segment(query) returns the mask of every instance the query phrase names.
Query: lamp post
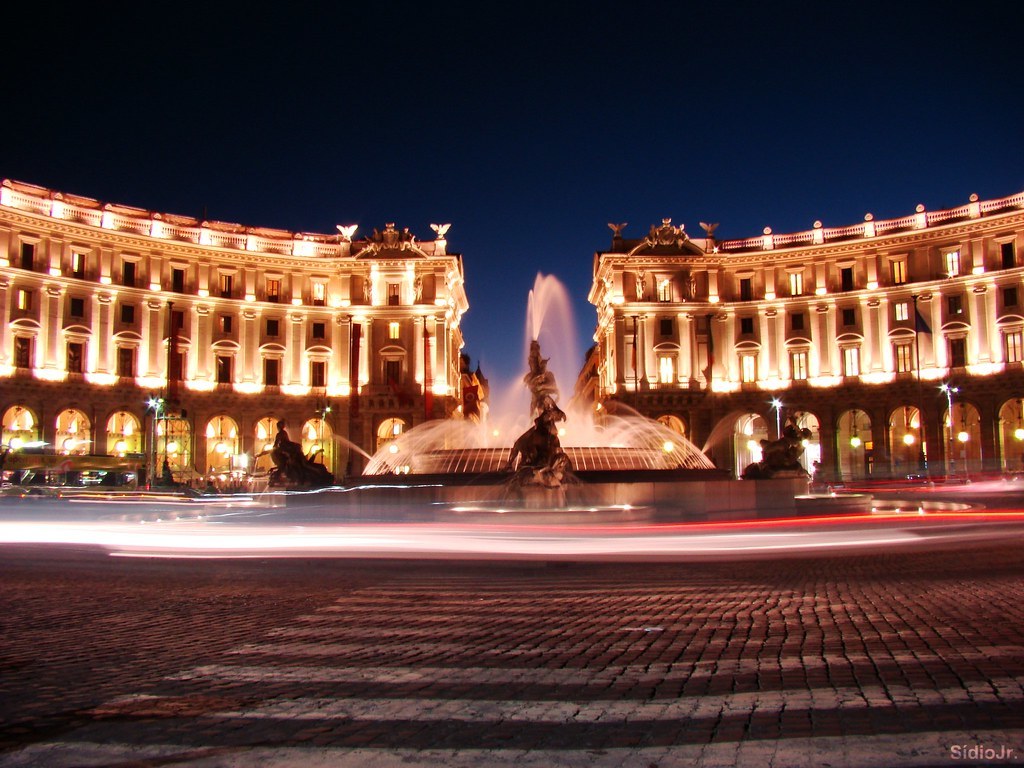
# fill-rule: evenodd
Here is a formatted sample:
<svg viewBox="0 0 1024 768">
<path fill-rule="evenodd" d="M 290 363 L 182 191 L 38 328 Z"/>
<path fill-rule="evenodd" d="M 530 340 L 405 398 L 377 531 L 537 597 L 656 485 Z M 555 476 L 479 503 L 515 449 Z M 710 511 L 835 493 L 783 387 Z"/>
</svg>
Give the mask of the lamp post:
<svg viewBox="0 0 1024 768">
<path fill-rule="evenodd" d="M 777 425 L 776 439 L 781 439 L 782 435 L 781 430 L 781 409 L 783 405 L 782 401 L 777 397 L 773 397 L 771 401 L 771 406 L 776 410 L 776 427 Z"/>
<path fill-rule="evenodd" d="M 947 403 L 947 411 L 949 423 L 949 464 L 950 474 L 955 476 L 955 439 L 952 408 L 953 402 L 953 394 L 960 392 L 959 388 L 951 386 L 944 382 L 939 388 L 946 395 Z"/>
<path fill-rule="evenodd" d="M 148 480 L 148 485 L 151 490 L 153 488 L 158 466 L 157 457 L 157 422 L 162 416 L 165 404 L 165 400 L 161 397 L 151 396 L 147 403 L 148 410 L 152 412 L 150 431 L 150 470 Z M 166 434 L 165 436 L 165 452 L 166 450 Z"/>
</svg>

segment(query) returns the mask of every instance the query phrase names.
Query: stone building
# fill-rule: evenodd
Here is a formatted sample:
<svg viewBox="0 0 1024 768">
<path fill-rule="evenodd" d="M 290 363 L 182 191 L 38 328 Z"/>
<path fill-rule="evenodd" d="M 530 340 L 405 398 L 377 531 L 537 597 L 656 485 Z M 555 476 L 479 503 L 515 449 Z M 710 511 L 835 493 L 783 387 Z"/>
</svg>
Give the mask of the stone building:
<svg viewBox="0 0 1024 768">
<path fill-rule="evenodd" d="M 354 226 L 340 226 L 334 235 L 288 232 L 151 212 L 4 180 L 0 191 L 0 412 L 3 445 L 22 446 L 22 463 L 71 468 L 133 467 L 148 474 L 167 463 L 176 481 L 245 474 L 263 462 L 278 420 L 285 419 L 292 439 L 339 477 L 359 471 L 367 454 L 419 422 L 452 413 L 461 404 L 461 317 L 468 308 L 461 255 L 447 252 L 446 225 L 432 225 L 434 238 L 423 241 L 390 223 L 360 239 Z"/>
<path fill-rule="evenodd" d="M 702 224 L 702 237 L 692 237 L 668 218 L 635 239 L 624 235 L 625 225 L 614 224 L 610 249 L 596 253 L 590 301 L 598 311 L 590 379 L 576 388 L 590 393 L 596 407 L 615 399 L 671 426 L 737 474 L 760 456 L 760 440 L 774 438 L 790 419 L 813 432 L 804 456 L 808 470 L 819 460 L 824 475 L 834 480 L 907 475 L 955 476 L 1021 470 L 1024 462 L 1024 271 L 1021 251 L 1024 240 L 1024 193 L 937 211 L 918 210 L 900 219 L 876 221 L 869 213 L 861 224 L 829 229 L 817 221 L 811 231 L 780 235 L 766 228 L 761 236 L 740 240 L 715 240 L 715 224 Z"/>
</svg>

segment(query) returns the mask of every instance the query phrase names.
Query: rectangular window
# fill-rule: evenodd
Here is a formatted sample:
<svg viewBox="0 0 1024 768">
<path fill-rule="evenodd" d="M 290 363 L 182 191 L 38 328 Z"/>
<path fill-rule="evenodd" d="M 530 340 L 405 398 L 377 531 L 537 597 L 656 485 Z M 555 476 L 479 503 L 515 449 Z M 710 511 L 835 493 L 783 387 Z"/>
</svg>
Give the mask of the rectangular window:
<svg viewBox="0 0 1024 768">
<path fill-rule="evenodd" d="M 894 347 L 894 356 L 896 371 L 898 373 L 909 373 L 913 371 L 913 347 L 909 344 L 896 344 Z"/>
<path fill-rule="evenodd" d="M 387 288 L 388 292 L 387 297 L 388 295 L 387 303 L 391 306 L 396 306 L 400 304 L 400 285 L 396 283 L 388 283 Z"/>
<path fill-rule="evenodd" d="M 280 361 L 275 358 L 265 358 L 263 367 L 264 371 L 264 384 L 268 386 L 279 386 L 279 378 Z"/>
<path fill-rule="evenodd" d="M 84 348 L 84 344 L 79 342 L 69 342 L 67 345 L 67 372 L 72 373 L 83 373 Z"/>
<path fill-rule="evenodd" d="M 72 252 L 71 259 L 71 264 L 72 276 L 78 279 L 85 279 L 86 275 L 86 256 L 84 253 L 76 252 Z"/>
<path fill-rule="evenodd" d="M 175 381 L 183 381 L 185 377 L 185 370 L 186 354 L 180 351 L 170 358 L 169 363 L 170 367 L 169 374 L 169 379 Z"/>
<path fill-rule="evenodd" d="M 846 267 L 841 269 L 840 275 L 841 277 L 841 291 L 850 291 L 854 290 L 854 271 L 852 267 Z"/>
<path fill-rule="evenodd" d="M 804 330 L 804 317 L 803 313 L 791 313 L 790 317 L 791 329 L 795 331 L 800 331 Z"/>
<path fill-rule="evenodd" d="M 842 324 L 845 326 L 852 326 L 856 324 L 856 310 L 853 308 L 844 308 L 842 311 Z"/>
<path fill-rule="evenodd" d="M 755 382 L 757 379 L 757 359 L 755 355 L 741 355 L 742 382 L 747 383 Z"/>
<path fill-rule="evenodd" d="M 33 301 L 33 293 L 27 289 L 19 288 L 16 295 L 16 306 L 18 310 L 25 311 L 29 311 L 32 309 Z"/>
<path fill-rule="evenodd" d="M 1016 265 L 1015 250 L 1015 243 L 1012 241 L 1008 242 L 1000 243 L 1000 251 L 1002 268 L 1007 269 L 1014 268 Z"/>
<path fill-rule="evenodd" d="M 34 267 L 35 248 L 35 244 L 31 243 L 21 243 L 20 252 L 21 269 L 32 271 Z"/>
<path fill-rule="evenodd" d="M 219 292 L 221 298 L 233 298 L 233 274 L 220 273 L 219 278 Z"/>
<path fill-rule="evenodd" d="M 859 347 L 845 347 L 843 350 L 843 375 L 848 377 L 859 376 L 860 374 Z"/>
<path fill-rule="evenodd" d="M 742 335 L 750 335 L 754 333 L 754 319 L 749 317 L 740 318 L 740 331 Z"/>
<path fill-rule="evenodd" d="M 312 338 L 316 340 L 324 340 L 326 337 L 326 324 L 323 322 L 314 322 L 312 325 Z"/>
<path fill-rule="evenodd" d="M 389 322 L 389 339 L 394 340 L 398 340 L 400 337 L 400 323 L 396 321 Z"/>
<path fill-rule="evenodd" d="M 176 268 L 172 268 L 172 291 L 178 293 L 185 293 L 185 270 Z"/>
<path fill-rule="evenodd" d="M 275 303 L 280 301 L 281 281 L 278 279 L 266 279 L 266 301 Z"/>
<path fill-rule="evenodd" d="M 958 295 L 947 297 L 947 304 L 948 314 L 951 316 L 963 314 L 962 297 Z"/>
<path fill-rule="evenodd" d="M 658 299 L 662 302 L 670 302 L 672 298 L 671 282 L 667 279 L 664 279 L 658 282 Z"/>
<path fill-rule="evenodd" d="M 752 278 L 740 278 L 740 301 L 749 301 L 753 299 L 752 282 Z"/>
<path fill-rule="evenodd" d="M 659 321 L 659 329 L 661 337 L 671 337 L 674 331 L 672 318 L 661 318 Z"/>
<path fill-rule="evenodd" d="M 27 337 L 17 336 L 15 339 L 15 367 L 25 369 L 31 367 L 32 339 Z"/>
<path fill-rule="evenodd" d="M 125 287 L 135 287 L 136 281 L 136 264 L 132 261 L 124 260 L 122 263 L 122 285 Z"/>
<path fill-rule="evenodd" d="M 119 377 L 128 378 L 135 376 L 135 349 L 131 347 L 119 347 L 117 350 L 117 374 Z"/>
<path fill-rule="evenodd" d="M 658 359 L 658 381 L 664 384 L 676 384 L 676 359 L 674 355 L 661 355 Z"/>
<path fill-rule="evenodd" d="M 312 304 L 315 306 L 324 306 L 326 303 L 326 284 L 319 281 L 313 281 L 311 288 L 311 292 Z"/>
<path fill-rule="evenodd" d="M 957 368 L 961 368 L 966 366 L 966 339 L 963 338 L 949 339 L 950 367 Z"/>
<path fill-rule="evenodd" d="M 233 328 L 233 317 L 230 315 L 219 315 L 219 326 L 221 333 L 230 334 Z"/>
<path fill-rule="evenodd" d="M 129 325 L 134 324 L 135 320 L 135 309 L 134 305 L 128 304 L 122 304 L 120 308 L 120 320 L 122 324 Z"/>
<path fill-rule="evenodd" d="M 808 376 L 807 363 L 807 351 L 790 352 L 790 362 L 791 378 L 794 380 L 806 380 Z"/>
<path fill-rule="evenodd" d="M 275 338 L 279 336 L 279 319 L 267 319 L 266 324 L 266 336 Z"/>
<path fill-rule="evenodd" d="M 803 276 L 802 272 L 793 272 L 795 273 L 790 273 L 789 278 L 790 292 L 791 296 L 801 296 L 804 290 L 803 285 Z"/>
<path fill-rule="evenodd" d="M 1016 287 L 1003 288 L 1002 294 L 1004 307 L 1015 307 L 1018 303 L 1018 293 Z"/>
<path fill-rule="evenodd" d="M 216 360 L 216 380 L 218 384 L 229 384 L 232 380 L 232 357 L 229 355 L 217 355 Z"/>
<path fill-rule="evenodd" d="M 1004 341 L 1005 363 L 1019 363 L 1024 361 L 1024 334 L 1020 331 L 1012 331 L 1004 333 Z"/>
<path fill-rule="evenodd" d="M 326 363 L 322 361 L 311 361 L 310 366 L 310 385 L 313 387 L 319 387 L 321 388 L 326 386 Z"/>
<path fill-rule="evenodd" d="M 960 263 L 960 250 L 952 250 L 954 251 L 949 251 L 944 254 L 944 261 L 946 273 L 948 277 L 954 277 L 960 275 L 961 266 Z"/>
<path fill-rule="evenodd" d="M 85 302 L 83 298 L 77 297 L 72 297 L 69 302 L 69 313 L 70 317 L 78 319 L 84 318 L 85 312 Z"/>
<path fill-rule="evenodd" d="M 400 383 L 401 377 L 401 360 L 384 360 L 384 367 L 385 383 L 389 385 L 396 385 Z"/>
<path fill-rule="evenodd" d="M 897 259 L 890 262 L 891 268 L 892 283 L 895 285 L 901 285 L 907 283 L 907 263 L 905 259 Z"/>
<path fill-rule="evenodd" d="M 909 303 L 904 301 L 905 302 L 897 302 L 894 306 L 895 318 L 896 322 L 909 321 Z"/>
</svg>

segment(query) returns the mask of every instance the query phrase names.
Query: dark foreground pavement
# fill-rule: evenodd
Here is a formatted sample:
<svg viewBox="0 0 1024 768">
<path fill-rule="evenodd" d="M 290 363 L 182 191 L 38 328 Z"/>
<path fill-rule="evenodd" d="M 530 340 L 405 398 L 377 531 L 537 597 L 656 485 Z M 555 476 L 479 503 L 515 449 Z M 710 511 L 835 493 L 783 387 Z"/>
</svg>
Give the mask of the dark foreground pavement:
<svg viewBox="0 0 1024 768">
<path fill-rule="evenodd" d="M 157 560 L 108 558 L 96 552 L 50 548 L 0 548 L 0 766 L 378 766 L 417 765 L 642 766 L 933 766 L 1024 763 L 1024 550 L 1016 543 L 980 550 L 702 564 L 580 564 L 287 560 Z"/>
</svg>

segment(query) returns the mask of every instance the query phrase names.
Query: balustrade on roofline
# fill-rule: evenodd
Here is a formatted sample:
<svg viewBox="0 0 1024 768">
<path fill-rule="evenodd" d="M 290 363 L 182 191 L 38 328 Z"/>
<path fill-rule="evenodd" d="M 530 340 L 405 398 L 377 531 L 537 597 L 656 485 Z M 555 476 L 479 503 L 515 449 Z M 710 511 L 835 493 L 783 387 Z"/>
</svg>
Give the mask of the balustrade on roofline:
<svg viewBox="0 0 1024 768">
<path fill-rule="evenodd" d="M 4 180 L 0 189 L 0 205 L 105 229 L 226 249 L 324 258 L 338 255 L 338 236 L 281 231 L 280 237 L 254 233 L 250 228 L 217 222 L 196 222 L 192 225 L 167 222 L 161 214 L 139 209 L 129 212 L 122 206 L 102 205 L 97 201 L 77 197 L 81 202 L 70 201 L 64 196 L 41 187 Z M 924 228 L 964 218 L 977 218 L 986 214 L 1013 208 L 1024 208 L 1024 191 L 1004 198 L 979 202 L 975 195 L 968 204 L 956 208 L 927 212 L 920 206 L 915 214 L 895 219 L 876 221 L 868 214 L 864 223 L 836 228 L 822 228 L 818 222 L 813 230 L 776 235 L 768 227 L 762 236 L 717 242 L 718 251 L 769 250 L 782 247 L 796 247 L 846 239 L 876 237 L 887 233 Z"/>
</svg>

